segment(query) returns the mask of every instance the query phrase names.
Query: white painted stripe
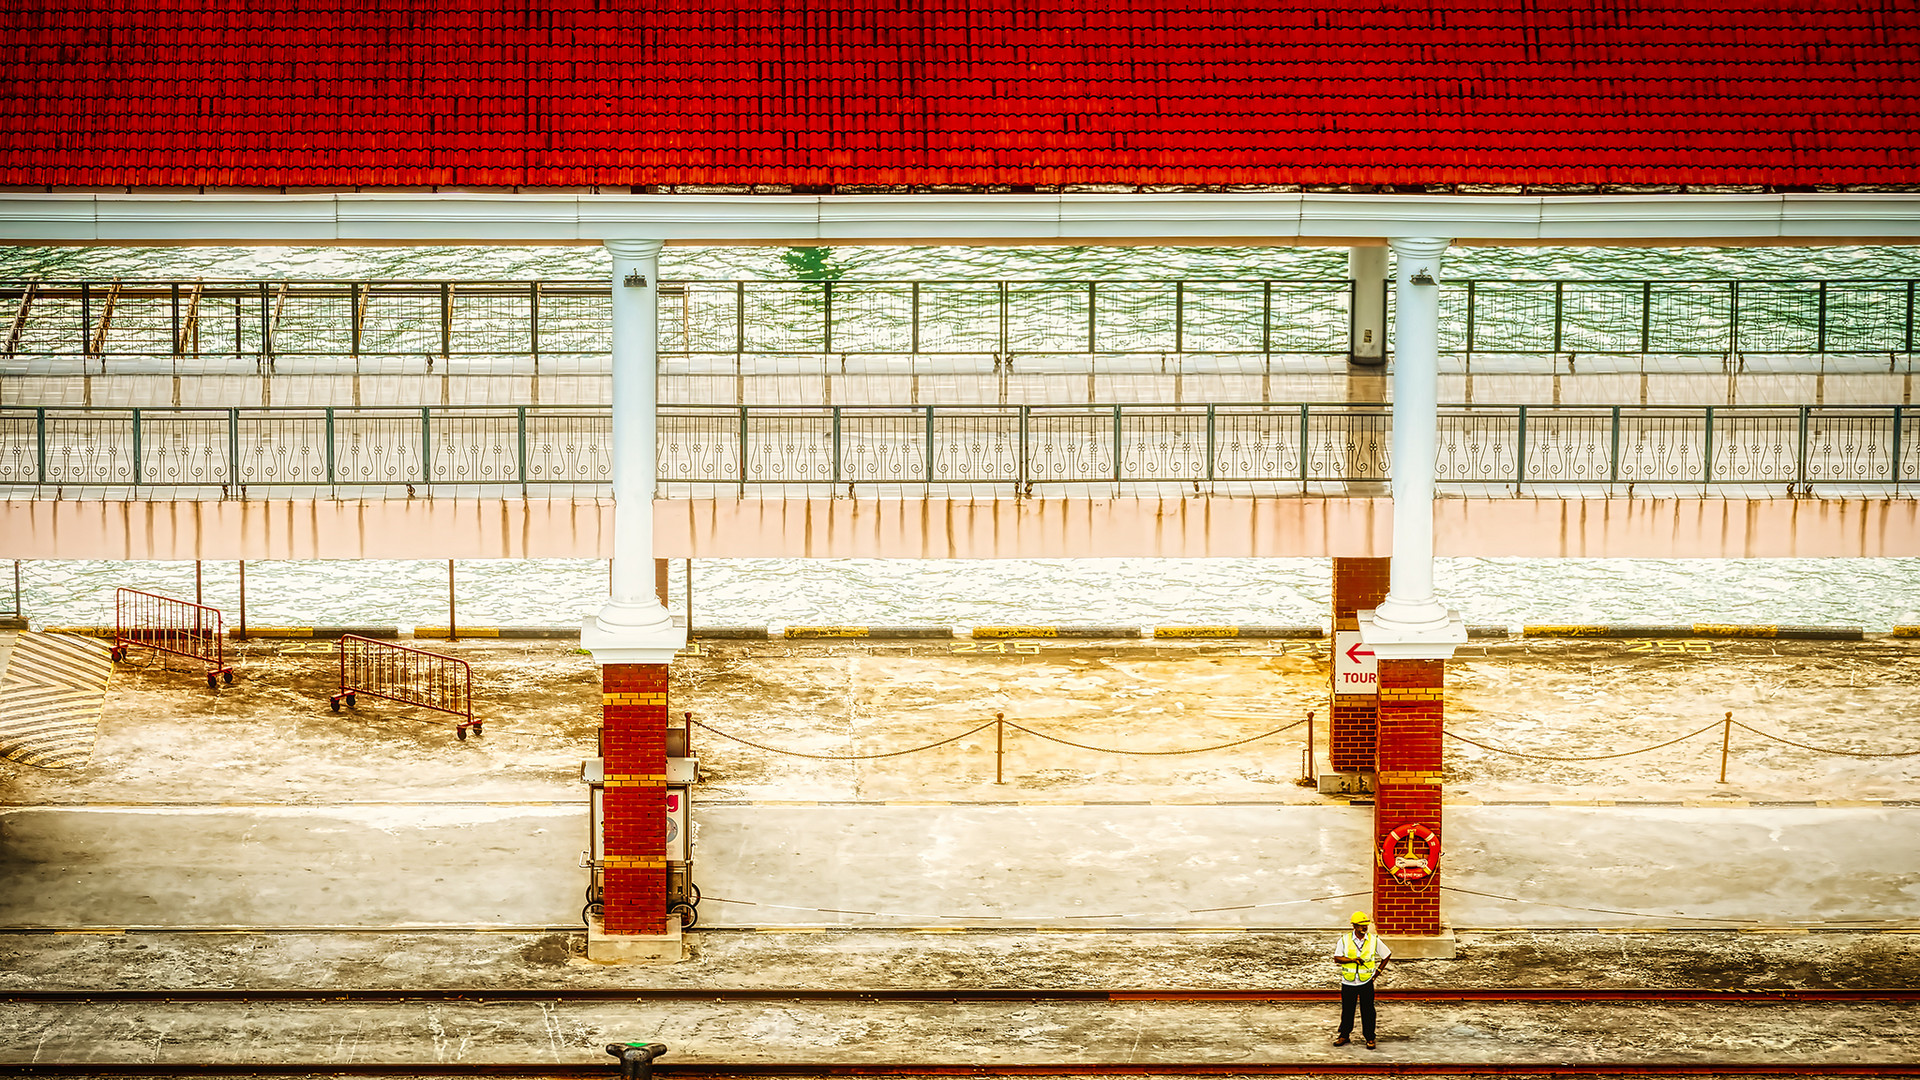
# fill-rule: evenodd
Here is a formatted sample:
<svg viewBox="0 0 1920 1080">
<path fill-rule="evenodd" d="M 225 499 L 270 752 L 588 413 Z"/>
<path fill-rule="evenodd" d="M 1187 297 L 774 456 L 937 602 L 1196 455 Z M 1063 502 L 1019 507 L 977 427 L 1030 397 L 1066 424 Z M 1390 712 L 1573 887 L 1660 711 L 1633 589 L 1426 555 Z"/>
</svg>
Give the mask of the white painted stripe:
<svg viewBox="0 0 1920 1080">
<path fill-rule="evenodd" d="M 78 766 L 89 758 L 95 744 L 112 665 L 105 647 L 81 639 L 42 633 L 28 633 L 16 638 L 4 683 L 0 683 L 0 756 L 29 765 L 51 768 Z"/>
</svg>

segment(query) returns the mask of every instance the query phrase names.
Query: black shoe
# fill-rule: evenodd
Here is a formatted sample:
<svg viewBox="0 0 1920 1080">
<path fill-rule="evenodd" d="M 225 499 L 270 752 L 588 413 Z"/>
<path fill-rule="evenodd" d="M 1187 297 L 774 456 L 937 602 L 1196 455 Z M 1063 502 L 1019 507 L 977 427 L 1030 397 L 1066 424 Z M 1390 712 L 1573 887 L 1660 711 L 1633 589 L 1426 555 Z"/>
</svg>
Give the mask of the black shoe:
<svg viewBox="0 0 1920 1080">
<path fill-rule="evenodd" d="M 1334 1047 L 1347 1045 L 1350 1041 L 1349 1036 L 1342 1034 L 1337 1036 L 1333 1041 Z"/>
<path fill-rule="evenodd" d="M 1366 1048 L 1370 1050 L 1376 1049 L 1376 1044 L 1374 1039 L 1366 1039 L 1365 1044 Z"/>
</svg>

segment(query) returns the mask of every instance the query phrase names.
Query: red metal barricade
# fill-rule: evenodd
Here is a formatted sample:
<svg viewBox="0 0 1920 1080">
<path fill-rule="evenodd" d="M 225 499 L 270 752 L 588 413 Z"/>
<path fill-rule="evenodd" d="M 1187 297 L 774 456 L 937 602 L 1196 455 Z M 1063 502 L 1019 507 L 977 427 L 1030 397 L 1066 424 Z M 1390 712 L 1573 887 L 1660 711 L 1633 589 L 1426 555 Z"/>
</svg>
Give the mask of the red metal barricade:
<svg viewBox="0 0 1920 1080">
<path fill-rule="evenodd" d="M 464 718 L 455 730 L 459 739 L 464 740 L 470 728 L 475 734 L 483 734 L 482 721 L 474 718 L 472 710 L 470 664 L 460 659 L 346 633 L 338 639 L 339 689 L 330 699 L 331 708 L 337 713 L 343 700 L 350 708 L 356 704 L 356 695 L 363 694 L 452 714 Z"/>
<path fill-rule="evenodd" d="M 123 660 L 131 646 L 141 646 L 203 662 L 208 666 L 206 677 L 209 687 L 215 687 L 220 679 L 231 685 L 234 670 L 224 659 L 224 635 L 222 614 L 218 608 L 127 588 L 118 588 L 116 592 L 116 612 L 115 635 L 110 654 L 114 661 Z"/>
</svg>

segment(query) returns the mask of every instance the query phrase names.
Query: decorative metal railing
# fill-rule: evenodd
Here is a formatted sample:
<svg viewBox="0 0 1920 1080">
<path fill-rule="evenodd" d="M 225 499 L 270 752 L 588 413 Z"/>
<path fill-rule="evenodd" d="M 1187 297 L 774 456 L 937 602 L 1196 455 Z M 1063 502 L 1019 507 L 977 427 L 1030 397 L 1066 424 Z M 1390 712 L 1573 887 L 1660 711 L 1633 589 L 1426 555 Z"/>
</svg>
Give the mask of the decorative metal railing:
<svg viewBox="0 0 1920 1080">
<path fill-rule="evenodd" d="M 1355 285 L 1347 279 L 1102 281 L 688 281 L 663 283 L 659 291 L 661 352 L 664 357 L 857 356 L 976 356 L 991 359 L 1051 355 L 1347 355 Z M 0 317 L 6 357 L 67 358 L 85 362 L 165 358 L 221 359 L 272 369 L 281 359 L 326 360 L 345 367 L 365 358 L 512 358 L 538 365 L 543 358 L 605 358 L 612 335 L 608 284 L 588 281 L 374 281 L 370 282 L 0 281 Z M 1442 349 L 1449 354 L 1584 355 L 1898 354 L 1915 352 L 1914 279 L 1738 281 L 1453 281 L 1441 285 Z"/>
<path fill-rule="evenodd" d="M 1328 483 L 1386 480 L 1390 474 L 1390 414 L 1386 406 L 1361 404 L 1117 405 L 1085 406 L 663 406 L 658 413 L 659 481 L 666 496 L 765 490 L 770 485 L 809 485 L 834 493 L 988 485 L 1020 495 L 1063 484 L 1126 485 L 1177 483 L 1196 491 L 1234 483 L 1280 493 Z M 611 413 L 606 407 L 523 407 L 134 409 L 0 408 L 0 486 L 36 489 L 131 489 L 137 497 L 263 494 L 411 485 L 421 494 L 611 484 Z M 1440 408 L 1437 479 L 1523 494 L 1558 485 L 1701 485 L 1782 485 L 1785 494 L 1858 487 L 1896 495 L 1919 491 L 1920 406 L 1800 406 L 1756 407 L 1451 405 Z"/>
</svg>

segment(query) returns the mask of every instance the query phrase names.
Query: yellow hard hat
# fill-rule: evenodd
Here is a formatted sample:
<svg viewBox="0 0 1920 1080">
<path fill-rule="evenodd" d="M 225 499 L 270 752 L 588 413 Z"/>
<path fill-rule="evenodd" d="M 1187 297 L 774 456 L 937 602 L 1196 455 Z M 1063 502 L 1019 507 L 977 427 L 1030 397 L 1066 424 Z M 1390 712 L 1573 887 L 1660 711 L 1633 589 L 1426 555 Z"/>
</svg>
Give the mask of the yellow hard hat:
<svg viewBox="0 0 1920 1080">
<path fill-rule="evenodd" d="M 1366 924 L 1370 923 L 1370 917 L 1365 911 L 1355 911 L 1352 915 L 1350 921 L 1353 924 Z"/>
</svg>

